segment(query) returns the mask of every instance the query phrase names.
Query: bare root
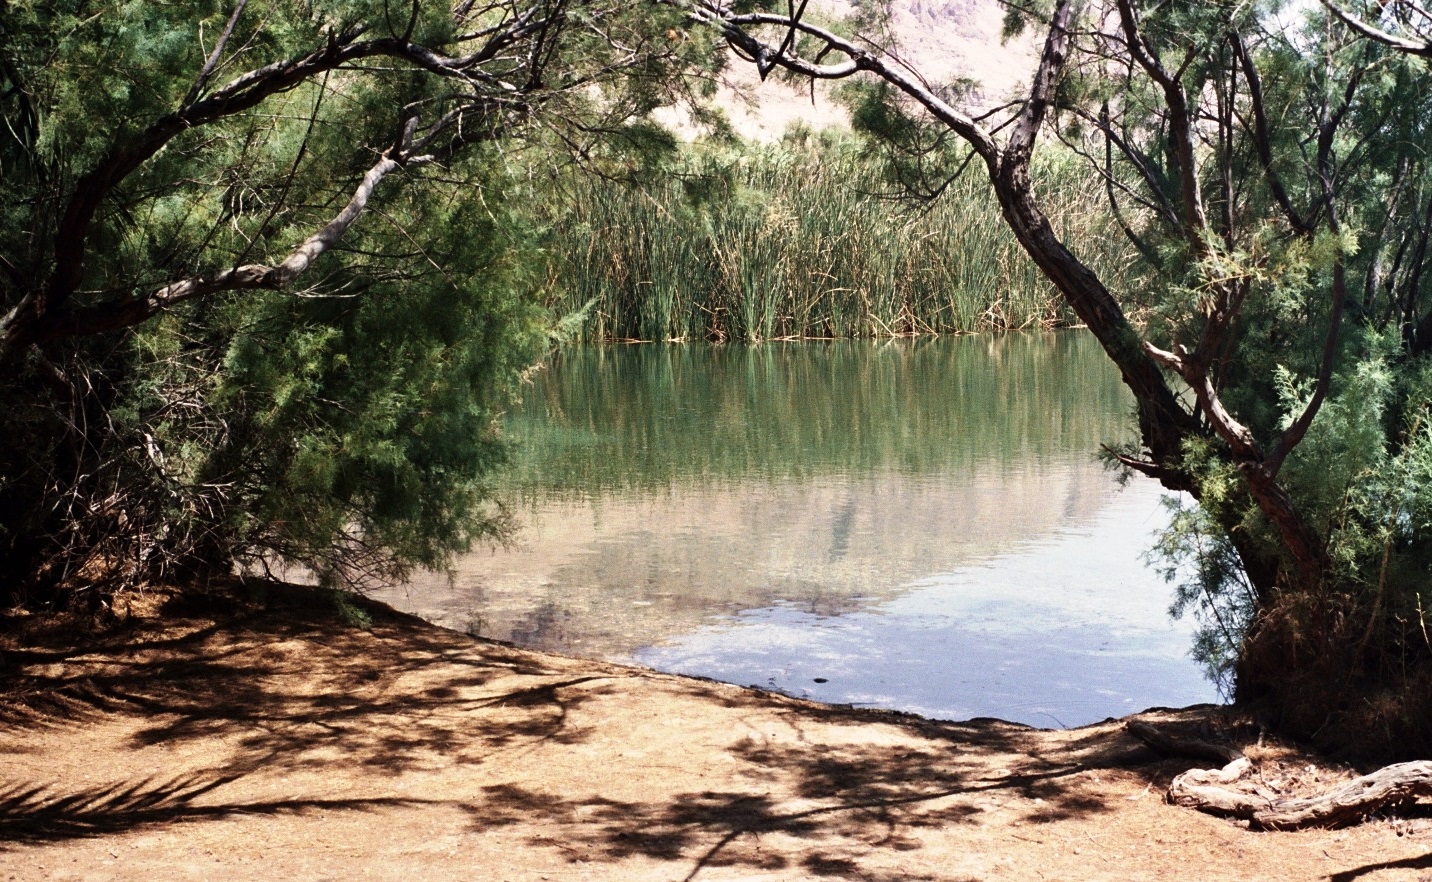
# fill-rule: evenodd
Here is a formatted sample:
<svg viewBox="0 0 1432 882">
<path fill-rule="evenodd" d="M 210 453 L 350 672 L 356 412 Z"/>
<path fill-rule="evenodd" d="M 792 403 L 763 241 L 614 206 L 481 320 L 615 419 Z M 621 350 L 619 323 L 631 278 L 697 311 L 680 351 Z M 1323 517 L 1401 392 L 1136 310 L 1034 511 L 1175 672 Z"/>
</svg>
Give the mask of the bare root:
<svg viewBox="0 0 1432 882">
<path fill-rule="evenodd" d="M 1192 769 L 1173 778 L 1165 798 L 1170 803 L 1217 815 L 1247 820 L 1254 828 L 1268 830 L 1290 830 L 1347 826 L 1359 823 L 1374 813 L 1432 795 L 1432 761 L 1416 761 L 1390 765 L 1311 797 L 1278 798 L 1232 788 L 1255 770 L 1252 761 L 1234 748 L 1196 740 L 1178 739 L 1144 722 L 1132 721 L 1125 726 L 1132 735 L 1165 755 L 1228 760 L 1219 769 Z"/>
</svg>

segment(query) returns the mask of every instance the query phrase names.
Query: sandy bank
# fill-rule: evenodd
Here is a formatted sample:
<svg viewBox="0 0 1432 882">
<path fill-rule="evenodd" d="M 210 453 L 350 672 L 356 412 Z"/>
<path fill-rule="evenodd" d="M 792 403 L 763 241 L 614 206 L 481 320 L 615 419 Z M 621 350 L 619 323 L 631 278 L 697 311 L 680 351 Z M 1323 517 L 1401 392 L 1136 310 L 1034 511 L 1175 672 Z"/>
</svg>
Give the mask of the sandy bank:
<svg viewBox="0 0 1432 882">
<path fill-rule="evenodd" d="M 88 879 L 699 880 L 1245 879 L 1414 880 L 1432 877 L 1432 822 L 1408 814 L 1342 830 L 1270 835 L 1166 805 L 1162 787 L 1189 763 L 1162 760 L 1111 722 L 1072 731 L 1035 730 L 991 720 L 950 723 L 824 706 L 758 691 L 484 643 L 373 605 L 370 630 L 342 627 L 323 604 L 220 604 L 135 616 L 122 631 L 86 643 L 53 631 L 24 637 L 30 621 L 10 622 L 0 674 L 0 879 Z M 1290 750 L 1266 746 L 1256 751 L 1267 787 L 1315 786 L 1342 775 Z M 1245 744 L 1257 734 L 1211 707 L 1140 715 Z"/>
</svg>

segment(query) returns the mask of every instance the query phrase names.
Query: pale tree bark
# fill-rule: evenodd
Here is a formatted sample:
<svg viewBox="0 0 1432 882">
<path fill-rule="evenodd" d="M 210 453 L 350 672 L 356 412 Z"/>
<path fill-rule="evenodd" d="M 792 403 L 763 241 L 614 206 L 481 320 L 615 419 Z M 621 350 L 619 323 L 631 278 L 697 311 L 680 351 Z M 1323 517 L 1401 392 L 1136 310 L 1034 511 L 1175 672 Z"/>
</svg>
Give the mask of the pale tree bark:
<svg viewBox="0 0 1432 882">
<path fill-rule="evenodd" d="M 42 327 L 26 326 L 19 317 L 4 326 L 6 347 L 15 349 L 62 337 L 96 334 L 137 325 L 182 302 L 223 292 L 250 289 L 286 290 L 322 255 L 336 245 L 364 212 L 381 182 L 393 172 L 413 161 L 400 159 L 404 151 L 396 148 L 384 155 L 363 177 L 347 204 L 334 218 L 305 240 L 281 261 L 275 264 L 247 264 L 203 276 L 193 276 L 174 281 L 143 297 L 112 301 L 85 308 L 50 310 Z"/>
<path fill-rule="evenodd" d="M 1344 23 L 1365 37 L 1399 51 L 1432 59 L 1432 11 L 1413 0 L 1391 0 L 1377 5 L 1380 14 L 1400 17 L 1404 26 L 1413 36 L 1402 36 L 1392 33 L 1349 12 L 1333 0 L 1322 0 L 1323 6 Z"/>
</svg>

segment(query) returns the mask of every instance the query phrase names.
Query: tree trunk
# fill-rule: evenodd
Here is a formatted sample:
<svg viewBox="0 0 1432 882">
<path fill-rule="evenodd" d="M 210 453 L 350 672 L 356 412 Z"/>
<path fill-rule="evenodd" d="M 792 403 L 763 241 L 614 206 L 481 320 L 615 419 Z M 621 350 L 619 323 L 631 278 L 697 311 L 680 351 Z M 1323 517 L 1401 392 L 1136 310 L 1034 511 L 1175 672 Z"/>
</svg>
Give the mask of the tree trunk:
<svg viewBox="0 0 1432 882">
<path fill-rule="evenodd" d="M 1004 162 L 991 178 L 1005 219 L 1017 240 L 1092 332 L 1135 397 L 1138 414 L 1139 430 L 1157 469 L 1154 474 L 1169 490 L 1192 491 L 1196 488 L 1181 463 L 1183 442 L 1200 434 L 1197 422 L 1179 403 L 1156 362 L 1143 349 L 1140 336 L 1098 276 L 1063 245 L 1032 197 L 1027 163 Z"/>
</svg>

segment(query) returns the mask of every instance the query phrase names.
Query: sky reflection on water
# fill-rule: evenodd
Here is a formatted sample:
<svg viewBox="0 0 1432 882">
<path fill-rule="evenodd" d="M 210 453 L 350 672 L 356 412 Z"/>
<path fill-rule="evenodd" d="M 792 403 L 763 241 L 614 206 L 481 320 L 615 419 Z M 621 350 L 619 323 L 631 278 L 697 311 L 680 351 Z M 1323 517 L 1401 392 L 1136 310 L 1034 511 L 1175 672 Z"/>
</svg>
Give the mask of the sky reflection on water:
<svg viewBox="0 0 1432 882">
<path fill-rule="evenodd" d="M 943 720 L 988 716 L 1044 727 L 1081 725 L 1159 705 L 1177 706 L 1219 700 L 1215 690 L 1188 655 L 1191 626 L 1168 620 L 1168 588 L 1143 565 L 1130 535 L 1146 535 L 1163 522 L 1158 488 L 1145 484 L 1128 486 L 1088 523 L 1069 525 L 1019 551 L 910 583 L 902 595 L 850 614 L 819 615 L 784 604 L 745 612 L 633 654 L 634 661 L 662 670 L 769 688 L 819 701 L 904 710 Z"/>
<path fill-rule="evenodd" d="M 433 575 L 377 596 L 443 624 L 539 649 L 642 664 L 830 701 L 887 707 L 946 719 L 988 715 L 1038 725 L 1075 725 L 1150 707 L 1217 700 L 1215 690 L 1188 655 L 1192 626 L 1166 618 L 1172 591 L 1139 561 L 1149 534 L 1162 520 L 1157 486 L 1136 482 L 1120 492 L 1093 457 L 1099 445 L 1127 434 L 1130 398 L 1091 336 L 1071 332 L 997 337 L 713 347 L 616 347 L 566 351 L 539 377 L 507 428 L 521 449 L 507 492 L 527 526 L 513 548 L 478 550 L 458 561 L 452 583 Z"/>
</svg>

